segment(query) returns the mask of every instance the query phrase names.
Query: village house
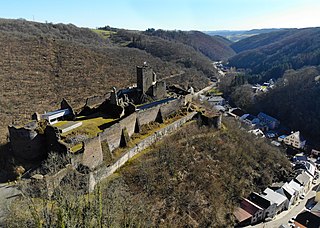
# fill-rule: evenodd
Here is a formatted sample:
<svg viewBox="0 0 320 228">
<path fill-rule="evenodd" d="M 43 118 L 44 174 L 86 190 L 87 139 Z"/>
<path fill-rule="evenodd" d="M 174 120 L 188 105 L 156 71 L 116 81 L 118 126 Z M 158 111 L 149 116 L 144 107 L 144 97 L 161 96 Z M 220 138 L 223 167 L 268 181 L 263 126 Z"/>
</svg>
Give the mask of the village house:
<svg viewBox="0 0 320 228">
<path fill-rule="evenodd" d="M 258 129 L 253 129 L 255 130 L 250 130 L 247 132 L 254 134 L 256 136 L 263 138 L 265 138 L 265 136 L 262 130 Z"/>
<path fill-rule="evenodd" d="M 245 114 L 240 108 L 232 108 L 234 109 L 230 109 L 228 113 L 228 114 L 236 119 L 238 119 Z"/>
<path fill-rule="evenodd" d="M 291 180 L 288 184 L 295 192 L 295 193 L 299 198 L 302 194 L 303 196 L 304 191 L 304 187 L 299 183 L 293 180 Z"/>
<path fill-rule="evenodd" d="M 251 127 L 253 127 L 260 123 L 260 122 L 259 118 L 256 117 L 250 114 L 244 114 L 244 115 L 240 117 L 240 121 L 250 126 Z"/>
<path fill-rule="evenodd" d="M 70 115 L 71 112 L 70 109 L 62 109 L 58 110 L 50 112 L 45 113 L 41 115 L 42 119 L 44 119 L 48 121 L 48 123 L 52 125 L 56 123 L 60 120 L 62 120 L 64 116 L 66 116 Z"/>
<path fill-rule="evenodd" d="M 286 197 L 288 200 L 289 201 L 288 206 L 290 209 L 290 206 L 295 204 L 297 201 L 299 196 L 297 192 L 291 187 L 290 187 L 288 183 L 284 183 L 276 187 L 277 189 L 275 191 L 280 194 Z"/>
<path fill-rule="evenodd" d="M 225 105 L 225 99 L 221 96 L 212 96 L 208 98 L 207 101 L 213 106 L 219 105 L 221 106 Z"/>
<path fill-rule="evenodd" d="M 297 132 L 295 132 L 287 136 L 283 139 L 283 142 L 287 145 L 289 145 L 295 148 L 299 149 L 303 149 L 305 145 L 306 141 L 306 139 L 305 141 L 298 130 Z"/>
<path fill-rule="evenodd" d="M 240 204 L 240 207 L 236 208 L 236 209 L 234 212 L 234 214 L 238 223 L 238 225 L 244 226 L 257 223 L 263 220 L 264 219 L 263 214 L 264 209 L 247 199 L 243 199 Z"/>
<path fill-rule="evenodd" d="M 260 207 L 263 208 L 263 219 L 268 218 L 272 218 L 275 216 L 276 212 L 276 203 L 272 202 L 269 200 L 261 196 L 257 193 L 254 192 L 249 195 L 248 200 L 249 200 Z"/>
<path fill-rule="evenodd" d="M 289 205 L 289 203 L 288 199 L 284 196 L 276 192 L 269 188 L 266 188 L 261 195 L 263 197 L 271 202 L 276 204 L 276 215 L 284 210 L 288 209 Z"/>
<path fill-rule="evenodd" d="M 301 185 L 302 185 L 304 189 L 303 188 L 303 193 L 306 194 L 309 190 L 312 185 L 312 178 L 313 180 L 312 176 L 305 171 L 302 172 L 302 173 L 297 176 L 294 180 L 295 181 Z"/>
<path fill-rule="evenodd" d="M 270 129 L 272 130 L 276 128 L 278 128 L 278 127 L 280 123 L 280 121 L 264 113 L 260 112 L 257 117 L 260 119 L 260 122 L 265 123 L 267 126 L 269 131 Z"/>
<path fill-rule="evenodd" d="M 314 177 L 316 173 L 316 169 L 315 164 L 314 166 L 311 162 L 307 161 L 304 161 L 303 160 L 295 162 L 295 167 L 300 167 L 300 169 L 305 170 L 310 175 L 313 177 Z"/>
</svg>

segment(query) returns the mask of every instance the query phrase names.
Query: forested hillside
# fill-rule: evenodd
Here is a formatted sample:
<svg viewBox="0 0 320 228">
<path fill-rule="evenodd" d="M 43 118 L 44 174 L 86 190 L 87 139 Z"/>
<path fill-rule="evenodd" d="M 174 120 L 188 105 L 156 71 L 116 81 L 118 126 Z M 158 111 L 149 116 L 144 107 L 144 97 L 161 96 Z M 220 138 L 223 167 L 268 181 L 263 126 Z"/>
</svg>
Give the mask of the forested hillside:
<svg viewBox="0 0 320 228">
<path fill-rule="evenodd" d="M 131 36 L 132 32 L 115 29 L 103 36 L 100 31 L 77 27 L 71 24 L 38 23 L 22 20 L 16 20 L 0 19 L 0 85 L 1 89 L 0 98 L 0 106 L 1 120 L 0 127 L 0 142 L 6 142 L 7 126 L 14 120 L 16 124 L 23 123 L 30 119 L 30 115 L 36 111 L 40 113 L 56 109 L 63 96 L 77 107 L 83 105 L 87 97 L 95 95 L 104 95 L 114 86 L 120 88 L 129 86 L 136 82 L 136 65 L 140 65 L 145 61 L 154 69 L 159 79 L 175 75 L 179 76 L 170 78 L 167 83 L 177 83 L 184 87 L 191 85 L 197 90 L 207 86 L 209 82 L 208 77 L 216 76 L 216 70 L 212 68 L 211 60 L 195 49 L 182 43 L 149 36 L 143 34 Z"/>
<path fill-rule="evenodd" d="M 208 57 L 213 60 L 221 60 L 226 59 L 234 55 L 236 53 L 228 46 L 232 43 L 225 38 L 217 36 L 210 36 L 204 33 L 197 31 L 191 31 L 187 32 L 181 31 L 172 31 L 156 30 L 150 29 L 143 33 L 148 35 L 160 37 L 164 39 L 171 40 L 185 44 L 190 46 L 199 51 Z"/>
<path fill-rule="evenodd" d="M 292 70 L 286 72 L 281 80 L 277 81 L 276 86 L 273 90 L 268 93 L 258 96 L 251 108 L 257 112 L 263 111 L 281 120 L 283 124 L 289 126 L 294 130 L 300 130 L 305 137 L 317 144 L 319 144 L 320 134 L 320 121 L 319 117 L 320 109 L 320 67 L 309 67 L 296 71 Z"/>
<path fill-rule="evenodd" d="M 229 59 L 229 65 L 239 68 L 247 69 L 253 82 L 258 81 L 264 81 L 272 78 L 276 79 L 282 76 L 287 69 L 299 69 L 305 66 L 316 66 L 320 64 L 320 28 L 306 28 L 304 29 L 290 29 L 268 33 L 250 37 L 233 44 L 231 46 L 238 54 Z"/>
<path fill-rule="evenodd" d="M 225 77 L 220 84 L 220 89 L 224 92 L 225 96 L 229 96 L 234 104 L 244 109 L 245 111 L 256 115 L 260 112 L 264 112 L 280 120 L 281 123 L 295 131 L 299 130 L 310 143 L 320 146 L 319 142 L 320 136 L 320 129 L 316 126 L 320 126 L 320 122 L 318 116 L 320 112 L 320 66 L 316 67 L 307 67 L 297 70 L 287 70 L 282 78 L 278 79 L 275 84 L 274 88 L 264 93 L 253 93 L 252 85 L 248 84 L 243 75 L 236 75 Z"/>
<path fill-rule="evenodd" d="M 265 139 L 255 139 L 252 135 L 239 130 L 237 122 L 228 121 L 224 123 L 226 128 L 220 131 L 203 127 L 199 128 L 195 122 L 191 123 L 132 160 L 118 172 L 113 175 L 97 188 L 97 192 L 89 197 L 81 195 L 77 187 L 77 179 L 72 177 L 64 182 L 51 200 L 42 200 L 26 198 L 14 205 L 7 219 L 7 224 L 10 228 L 16 224 L 27 224 L 33 228 L 40 220 L 43 225 L 72 227 L 76 226 L 111 227 L 231 227 L 235 224 L 232 213 L 242 196 L 246 198 L 251 191 L 259 191 L 274 181 L 286 180 L 291 172 L 291 166 L 284 154 L 277 148 L 266 143 Z M 27 207 L 27 202 L 34 202 L 33 207 Z M 31 196 L 33 192 L 29 189 Z M 45 188 L 41 191 L 46 192 Z"/>
</svg>

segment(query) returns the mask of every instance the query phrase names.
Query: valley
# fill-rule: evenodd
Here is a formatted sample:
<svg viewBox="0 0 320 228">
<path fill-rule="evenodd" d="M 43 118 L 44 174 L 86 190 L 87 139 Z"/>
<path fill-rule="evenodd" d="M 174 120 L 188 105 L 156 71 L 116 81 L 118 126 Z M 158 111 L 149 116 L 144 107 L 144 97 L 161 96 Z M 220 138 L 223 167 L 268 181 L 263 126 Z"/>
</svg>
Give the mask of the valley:
<svg viewBox="0 0 320 228">
<path fill-rule="evenodd" d="M 320 66 L 319 28 L 285 29 L 268 29 L 218 33 L 159 29 L 149 28 L 144 31 L 115 28 L 107 26 L 90 29 L 68 24 L 41 23 L 17 19 L 0 19 L 0 116 L 0 178 L 2 182 L 0 193 L 1 200 L 8 202 L 6 217 L 2 212 L 0 223 L 10 227 L 26 224 L 30 227 L 50 226 L 71 227 L 79 225 L 86 227 L 185 227 L 280 226 L 293 216 L 302 223 L 299 216 L 304 216 L 306 205 L 318 195 L 317 162 L 320 133 L 319 122 Z M 230 40 L 222 36 L 233 36 Z"/>
</svg>

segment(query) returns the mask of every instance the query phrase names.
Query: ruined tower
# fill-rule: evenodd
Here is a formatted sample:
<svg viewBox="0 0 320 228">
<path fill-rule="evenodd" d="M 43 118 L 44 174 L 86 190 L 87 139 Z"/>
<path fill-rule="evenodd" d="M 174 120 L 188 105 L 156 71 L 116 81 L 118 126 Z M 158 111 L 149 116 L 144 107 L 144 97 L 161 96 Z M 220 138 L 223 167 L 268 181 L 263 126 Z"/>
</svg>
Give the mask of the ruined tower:
<svg viewBox="0 0 320 228">
<path fill-rule="evenodd" d="M 142 66 L 137 66 L 137 89 L 143 94 L 145 94 L 150 96 L 156 99 L 160 99 L 166 97 L 166 85 L 164 81 L 157 82 L 156 73 L 154 72 L 153 71 L 151 67 L 149 67 L 146 63 Z"/>
<path fill-rule="evenodd" d="M 150 88 L 151 86 L 156 84 L 156 75 L 151 68 L 145 64 L 142 66 L 137 66 L 137 88 L 144 94 L 146 94 Z"/>
</svg>

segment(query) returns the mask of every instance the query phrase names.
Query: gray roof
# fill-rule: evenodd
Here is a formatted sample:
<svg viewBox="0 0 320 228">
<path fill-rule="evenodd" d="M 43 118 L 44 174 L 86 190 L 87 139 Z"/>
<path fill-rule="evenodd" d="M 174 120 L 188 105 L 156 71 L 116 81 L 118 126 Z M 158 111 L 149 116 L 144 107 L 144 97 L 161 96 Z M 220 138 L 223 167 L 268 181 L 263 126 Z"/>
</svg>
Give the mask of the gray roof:
<svg viewBox="0 0 320 228">
<path fill-rule="evenodd" d="M 274 203 L 278 206 L 285 202 L 287 199 L 286 197 L 276 192 L 269 188 L 266 188 L 262 194 L 261 195 L 261 196 L 270 201 Z"/>
<path fill-rule="evenodd" d="M 296 177 L 295 180 L 299 183 L 304 186 L 310 181 L 312 177 L 308 173 L 304 171 L 305 172 L 303 172 Z"/>
</svg>

